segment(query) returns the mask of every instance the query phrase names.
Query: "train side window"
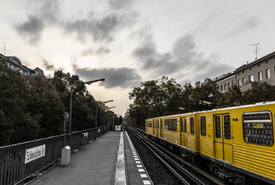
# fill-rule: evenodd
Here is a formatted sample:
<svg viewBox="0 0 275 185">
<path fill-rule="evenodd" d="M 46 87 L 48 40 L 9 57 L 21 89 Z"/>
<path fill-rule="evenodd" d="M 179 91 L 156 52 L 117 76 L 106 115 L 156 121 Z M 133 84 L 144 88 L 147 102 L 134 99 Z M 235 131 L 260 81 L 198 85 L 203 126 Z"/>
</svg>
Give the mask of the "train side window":
<svg viewBox="0 0 275 185">
<path fill-rule="evenodd" d="M 173 119 L 173 131 L 177 132 L 177 119 Z"/>
<path fill-rule="evenodd" d="M 167 119 L 165 119 L 165 130 L 168 130 L 168 126 L 169 120 Z"/>
<path fill-rule="evenodd" d="M 170 132 L 173 128 L 173 124 L 172 119 L 169 119 L 169 124 L 168 129 Z"/>
<path fill-rule="evenodd" d="M 179 131 L 183 133 L 184 131 L 184 118 L 181 118 L 180 121 L 180 128 L 182 129 Z"/>
<path fill-rule="evenodd" d="M 159 129 L 159 120 L 157 120 L 157 129 Z"/>
<path fill-rule="evenodd" d="M 201 116 L 201 134 L 202 136 L 206 136 L 206 120 L 205 116 Z"/>
<path fill-rule="evenodd" d="M 151 127 L 152 127 L 152 121 L 148 121 L 148 126 Z"/>
<path fill-rule="evenodd" d="M 216 131 L 216 138 L 221 138 L 221 126 L 220 128 L 221 124 L 220 120 L 221 122 L 220 117 L 220 116 L 216 116 L 215 119 L 216 117 L 215 121 Z"/>
<path fill-rule="evenodd" d="M 271 112 L 267 111 L 257 111 L 255 112 L 249 112 L 243 113 L 243 131 L 244 141 L 247 143 L 257 144 L 258 145 L 273 146 L 274 142 L 273 125 Z"/>
<path fill-rule="evenodd" d="M 190 120 L 190 126 L 191 134 L 194 135 L 194 117 L 191 117 Z"/>
<path fill-rule="evenodd" d="M 230 120 L 230 115 L 225 115 L 224 118 L 224 129 L 225 139 L 231 140 L 229 139 L 231 139 L 231 135 Z"/>
<path fill-rule="evenodd" d="M 163 129 L 163 119 L 160 120 L 161 129 Z"/>
<path fill-rule="evenodd" d="M 187 128 L 186 119 L 184 119 L 184 133 L 187 133 Z"/>
</svg>

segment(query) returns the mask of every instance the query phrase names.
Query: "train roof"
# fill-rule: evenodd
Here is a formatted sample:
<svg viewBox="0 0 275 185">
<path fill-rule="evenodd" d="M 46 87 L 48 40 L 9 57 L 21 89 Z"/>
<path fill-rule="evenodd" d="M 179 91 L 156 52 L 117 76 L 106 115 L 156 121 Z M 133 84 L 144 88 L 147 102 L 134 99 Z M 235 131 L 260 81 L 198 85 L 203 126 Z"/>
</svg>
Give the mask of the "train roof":
<svg viewBox="0 0 275 185">
<path fill-rule="evenodd" d="M 167 117 L 171 117 L 185 115 L 185 116 L 187 115 L 199 113 L 210 112 L 218 111 L 223 110 L 227 110 L 241 108 L 256 106 L 265 105 L 275 104 L 275 101 L 269 101 L 267 102 L 260 102 L 253 104 L 245 105 L 230 107 L 220 108 L 209 110 L 202 111 L 192 112 L 185 113 L 179 114 L 169 115 L 156 117 L 146 119 L 148 120 L 149 119 L 164 118 Z"/>
</svg>

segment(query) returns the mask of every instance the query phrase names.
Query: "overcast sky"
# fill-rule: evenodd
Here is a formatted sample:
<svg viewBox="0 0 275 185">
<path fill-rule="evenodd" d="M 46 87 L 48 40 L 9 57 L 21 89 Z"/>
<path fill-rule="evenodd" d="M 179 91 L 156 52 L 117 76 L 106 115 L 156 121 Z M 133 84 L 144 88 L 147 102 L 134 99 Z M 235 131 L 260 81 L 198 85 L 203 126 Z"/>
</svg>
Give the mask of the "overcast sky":
<svg viewBox="0 0 275 185">
<path fill-rule="evenodd" d="M 40 67 L 46 75 L 51 75 L 56 70 L 60 69 L 64 71 L 79 75 L 82 80 L 93 80 L 105 77 L 105 82 L 88 86 L 88 89 L 97 101 L 105 101 L 113 99 L 114 103 L 108 103 L 107 106 L 117 106 L 113 110 L 116 114 L 124 115 L 130 103 L 128 94 L 136 87 L 140 86 L 140 82 L 159 79 L 163 76 L 174 78 L 179 84 L 193 83 L 197 81 L 204 81 L 205 77 L 212 78 L 230 72 L 244 64 L 255 60 L 255 46 L 248 45 L 259 43 L 258 58 L 275 51 L 275 0 L 188 0 L 64 0 L 0 0 L 0 53 L 4 54 L 4 42 L 6 46 L 5 55 L 18 57 L 23 64 L 31 68 Z"/>
</svg>

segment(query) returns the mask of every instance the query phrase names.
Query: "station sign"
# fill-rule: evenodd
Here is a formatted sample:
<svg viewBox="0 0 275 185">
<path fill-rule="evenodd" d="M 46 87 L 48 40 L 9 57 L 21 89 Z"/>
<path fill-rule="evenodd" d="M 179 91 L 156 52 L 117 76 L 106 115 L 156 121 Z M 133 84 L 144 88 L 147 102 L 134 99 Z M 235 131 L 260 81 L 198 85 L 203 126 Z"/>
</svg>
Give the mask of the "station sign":
<svg viewBox="0 0 275 185">
<path fill-rule="evenodd" d="M 26 164 L 37 159 L 42 157 L 45 156 L 46 145 L 44 145 L 46 144 L 35 147 L 27 149 L 26 148 L 25 159 L 25 164 Z"/>
</svg>

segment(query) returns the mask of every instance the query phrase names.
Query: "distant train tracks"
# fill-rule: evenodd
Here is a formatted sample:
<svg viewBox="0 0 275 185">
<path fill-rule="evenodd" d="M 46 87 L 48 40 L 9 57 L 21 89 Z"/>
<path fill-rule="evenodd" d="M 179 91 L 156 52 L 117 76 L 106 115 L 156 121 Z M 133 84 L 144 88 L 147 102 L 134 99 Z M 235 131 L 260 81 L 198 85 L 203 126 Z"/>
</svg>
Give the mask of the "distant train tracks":
<svg viewBox="0 0 275 185">
<path fill-rule="evenodd" d="M 179 180 L 182 184 L 189 185 L 213 185 L 217 184 L 220 185 L 224 185 L 225 183 L 195 166 L 185 161 L 180 157 L 178 156 L 161 146 L 149 139 L 139 132 L 141 131 L 130 127 L 128 127 L 128 129 L 134 136 L 138 138 L 138 140 L 144 144 L 161 163 L 166 166 L 166 168 L 170 170 Z"/>
</svg>

